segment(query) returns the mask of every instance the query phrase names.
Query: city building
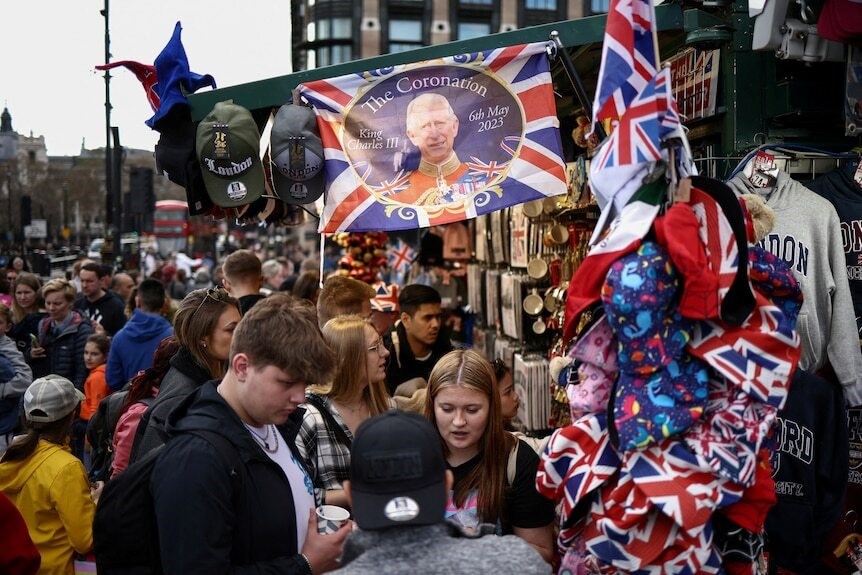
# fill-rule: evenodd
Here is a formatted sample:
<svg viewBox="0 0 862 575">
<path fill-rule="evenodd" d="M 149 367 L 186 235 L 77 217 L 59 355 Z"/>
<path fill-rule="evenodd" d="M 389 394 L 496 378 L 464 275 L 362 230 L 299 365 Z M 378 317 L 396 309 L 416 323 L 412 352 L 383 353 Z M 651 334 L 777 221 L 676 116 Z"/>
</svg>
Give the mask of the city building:
<svg viewBox="0 0 862 575">
<path fill-rule="evenodd" d="M 474 38 L 536 25 L 578 18 L 606 12 L 609 0 L 368 0 L 361 1 L 332 0 L 293 0 L 293 70 L 303 70 L 338 64 L 373 56 L 410 50 L 418 47 Z"/>
<path fill-rule="evenodd" d="M 44 135 L 21 135 L 14 129 L 12 113 L 5 106 L 0 116 L 0 213 L 0 245 L 18 244 L 29 238 L 31 246 L 54 244 L 88 245 L 90 239 L 104 234 L 106 200 L 105 183 L 104 148 L 89 150 L 82 146 L 78 156 L 48 156 Z M 124 148 L 123 155 L 122 191 L 128 192 L 130 188 L 129 172 L 135 168 L 154 169 L 153 151 Z M 153 179 L 155 197 L 159 199 L 185 199 L 184 189 L 159 176 Z M 28 211 L 31 220 L 44 221 L 45 237 L 24 237 Z"/>
</svg>

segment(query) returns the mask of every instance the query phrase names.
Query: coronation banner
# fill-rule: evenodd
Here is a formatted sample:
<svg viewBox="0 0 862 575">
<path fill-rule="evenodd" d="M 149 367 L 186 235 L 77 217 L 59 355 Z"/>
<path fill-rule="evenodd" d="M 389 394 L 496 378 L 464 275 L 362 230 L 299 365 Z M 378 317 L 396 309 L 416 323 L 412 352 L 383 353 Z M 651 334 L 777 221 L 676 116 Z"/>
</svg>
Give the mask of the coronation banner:
<svg viewBox="0 0 862 575">
<path fill-rule="evenodd" d="M 325 157 L 326 197 L 319 232 L 413 229 L 464 220 L 527 201 L 566 193 L 566 177 L 550 72 L 545 43 L 533 43 L 379 69 L 302 84 L 299 91 L 316 111 Z"/>
</svg>

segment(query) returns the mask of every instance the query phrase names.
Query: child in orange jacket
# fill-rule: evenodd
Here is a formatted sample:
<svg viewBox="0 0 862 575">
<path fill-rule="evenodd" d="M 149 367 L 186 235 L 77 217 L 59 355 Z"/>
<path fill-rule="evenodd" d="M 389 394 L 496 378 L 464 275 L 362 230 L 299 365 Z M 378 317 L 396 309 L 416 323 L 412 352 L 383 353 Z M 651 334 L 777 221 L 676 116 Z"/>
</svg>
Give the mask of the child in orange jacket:
<svg viewBox="0 0 862 575">
<path fill-rule="evenodd" d="M 97 410 L 101 400 L 111 392 L 107 384 L 105 375 L 106 363 L 110 347 L 110 337 L 103 334 L 95 334 L 88 337 L 84 350 L 84 359 L 85 365 L 90 371 L 84 385 L 85 400 L 81 403 L 80 420 L 86 423 Z"/>
</svg>

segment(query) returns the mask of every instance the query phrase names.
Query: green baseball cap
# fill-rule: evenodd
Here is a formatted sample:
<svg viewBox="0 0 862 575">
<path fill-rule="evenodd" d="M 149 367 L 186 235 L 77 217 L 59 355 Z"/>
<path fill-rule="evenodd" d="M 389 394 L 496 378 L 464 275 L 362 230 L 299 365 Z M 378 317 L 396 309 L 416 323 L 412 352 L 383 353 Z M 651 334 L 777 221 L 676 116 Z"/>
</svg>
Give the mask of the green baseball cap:
<svg viewBox="0 0 862 575">
<path fill-rule="evenodd" d="M 205 186 L 212 202 L 224 208 L 235 207 L 252 203 L 263 194 L 265 186 L 265 177 L 259 154 L 260 134 L 251 113 L 246 109 L 229 101 L 217 103 L 212 110 L 198 125 L 196 137 L 196 148 Z"/>
</svg>

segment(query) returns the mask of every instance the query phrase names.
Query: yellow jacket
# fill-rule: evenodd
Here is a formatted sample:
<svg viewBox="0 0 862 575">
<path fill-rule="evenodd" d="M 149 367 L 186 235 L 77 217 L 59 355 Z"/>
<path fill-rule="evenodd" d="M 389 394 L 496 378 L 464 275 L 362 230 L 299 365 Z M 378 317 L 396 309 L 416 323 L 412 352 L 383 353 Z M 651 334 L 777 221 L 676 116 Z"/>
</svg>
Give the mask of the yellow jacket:
<svg viewBox="0 0 862 575">
<path fill-rule="evenodd" d="M 42 557 L 39 575 L 70 575 L 74 573 L 73 563 L 76 553 L 88 553 L 93 545 L 92 528 L 95 506 L 89 491 L 89 484 L 83 464 L 66 449 L 41 439 L 34 452 L 25 460 L 0 463 L 0 488 L 15 504 L 20 511 L 28 527 L 30 535 Z"/>
</svg>

